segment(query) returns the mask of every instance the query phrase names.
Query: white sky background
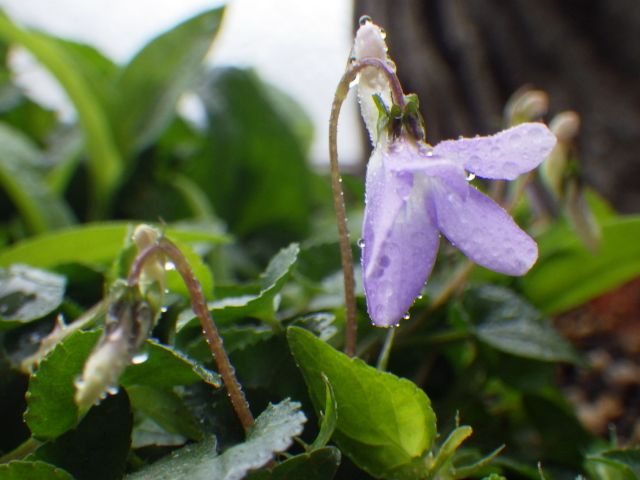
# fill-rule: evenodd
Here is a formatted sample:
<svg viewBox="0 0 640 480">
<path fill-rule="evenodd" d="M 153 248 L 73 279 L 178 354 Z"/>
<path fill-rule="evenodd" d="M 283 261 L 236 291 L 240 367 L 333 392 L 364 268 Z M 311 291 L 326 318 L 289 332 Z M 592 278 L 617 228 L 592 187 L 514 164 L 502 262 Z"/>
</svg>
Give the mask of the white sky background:
<svg viewBox="0 0 640 480">
<path fill-rule="evenodd" d="M 315 139 L 311 154 L 314 163 L 327 162 L 328 119 L 334 90 L 344 70 L 352 39 L 352 6 L 350 0 L 229 0 L 225 20 L 209 60 L 215 64 L 230 64 L 255 67 L 265 80 L 286 91 L 296 99 L 313 119 L 315 126 Z M 125 62 L 150 39 L 179 22 L 201 11 L 225 2 L 210 0 L 0 0 L 0 4 L 15 20 L 60 36 L 91 44 L 116 61 Z M 342 110 L 339 134 L 339 151 L 342 162 L 349 163 L 358 161 L 362 155 L 357 114 L 354 101 L 349 101 Z M 48 85 L 47 79 L 24 59 L 18 59 L 24 71 L 21 77 L 35 92 L 39 91 L 57 105 L 65 101 L 62 96 Z"/>
</svg>

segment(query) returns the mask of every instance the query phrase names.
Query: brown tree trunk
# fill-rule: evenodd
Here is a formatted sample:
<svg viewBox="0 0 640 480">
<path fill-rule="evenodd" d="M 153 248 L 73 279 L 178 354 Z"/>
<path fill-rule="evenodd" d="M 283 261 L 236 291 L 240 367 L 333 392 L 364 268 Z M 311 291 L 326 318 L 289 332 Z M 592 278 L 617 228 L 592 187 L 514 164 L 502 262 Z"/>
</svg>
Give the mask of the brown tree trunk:
<svg viewBox="0 0 640 480">
<path fill-rule="evenodd" d="M 494 132 L 501 128 L 502 110 L 506 101 L 515 90 L 527 84 L 549 92 L 552 114 L 565 109 L 575 110 L 581 115 L 582 125 L 578 148 L 586 181 L 596 187 L 622 211 L 640 211 L 640 1 L 633 0 L 356 0 L 356 18 L 366 13 L 387 31 L 391 57 L 396 61 L 405 91 L 418 93 L 427 127 L 427 136 L 430 142 L 458 136 Z"/>
</svg>

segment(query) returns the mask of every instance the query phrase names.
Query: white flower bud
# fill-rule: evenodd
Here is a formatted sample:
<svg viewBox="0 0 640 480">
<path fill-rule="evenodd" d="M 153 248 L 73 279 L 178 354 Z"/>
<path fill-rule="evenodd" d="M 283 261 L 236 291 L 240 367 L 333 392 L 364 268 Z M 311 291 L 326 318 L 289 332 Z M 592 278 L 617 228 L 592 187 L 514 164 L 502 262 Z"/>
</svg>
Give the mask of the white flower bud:
<svg viewBox="0 0 640 480">
<path fill-rule="evenodd" d="M 377 143 L 377 134 L 378 110 L 372 98 L 375 93 L 379 95 L 386 105 L 390 107 L 392 103 L 391 91 L 387 78 L 378 68 L 368 67 L 361 71 L 358 78 L 357 90 L 361 113 L 370 136 L 370 140 L 375 147 Z M 385 34 L 383 30 L 368 19 L 361 22 L 354 41 L 352 58 L 357 61 L 367 58 L 374 58 L 392 63 L 387 54 L 387 46 L 385 42 Z"/>
</svg>

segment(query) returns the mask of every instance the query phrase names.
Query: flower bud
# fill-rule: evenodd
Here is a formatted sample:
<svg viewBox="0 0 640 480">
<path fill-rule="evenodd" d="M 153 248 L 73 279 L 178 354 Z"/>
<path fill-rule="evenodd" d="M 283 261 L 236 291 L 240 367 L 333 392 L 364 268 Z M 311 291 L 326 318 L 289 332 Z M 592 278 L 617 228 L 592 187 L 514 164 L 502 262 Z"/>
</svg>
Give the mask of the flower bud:
<svg viewBox="0 0 640 480">
<path fill-rule="evenodd" d="M 378 143 L 378 125 L 379 111 L 372 97 L 376 95 L 387 105 L 392 105 L 391 90 L 386 77 L 378 68 L 368 67 L 361 71 L 358 78 L 357 90 L 361 113 L 373 145 Z M 368 19 L 361 21 L 361 25 L 357 31 L 353 46 L 352 59 L 358 61 L 367 58 L 374 58 L 390 62 L 387 53 L 387 46 L 385 42 L 385 35 L 382 29 Z"/>
<path fill-rule="evenodd" d="M 538 90 L 525 90 L 521 89 L 512 95 L 505 108 L 505 117 L 507 125 L 511 126 L 530 121 L 539 119 L 547 113 L 549 101 L 548 96 L 544 91 Z"/>
</svg>

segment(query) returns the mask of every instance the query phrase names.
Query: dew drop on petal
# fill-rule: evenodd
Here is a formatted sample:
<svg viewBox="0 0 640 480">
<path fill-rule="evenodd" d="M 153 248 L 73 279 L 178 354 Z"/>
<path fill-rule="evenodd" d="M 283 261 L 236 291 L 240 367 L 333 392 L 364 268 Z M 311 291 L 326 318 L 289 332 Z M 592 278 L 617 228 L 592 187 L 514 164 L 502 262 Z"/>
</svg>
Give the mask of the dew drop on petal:
<svg viewBox="0 0 640 480">
<path fill-rule="evenodd" d="M 365 247 L 365 240 L 363 238 L 359 238 L 357 242 L 357 246 L 362 249 Z"/>
<path fill-rule="evenodd" d="M 372 21 L 371 17 L 367 15 L 364 15 L 359 18 L 359 25 L 363 26 L 369 23 L 372 23 Z"/>
<path fill-rule="evenodd" d="M 468 181 L 471 181 L 475 179 L 476 177 L 477 176 L 473 173 L 468 173 L 466 177 L 467 182 Z"/>
<path fill-rule="evenodd" d="M 112 385 L 112 386 L 107 387 L 106 392 L 107 394 L 112 395 L 116 395 L 119 391 L 119 386 L 115 385 L 116 386 Z"/>
<path fill-rule="evenodd" d="M 409 320 L 410 316 L 410 315 L 408 312 L 404 314 L 403 319 L 405 320 Z"/>
</svg>

